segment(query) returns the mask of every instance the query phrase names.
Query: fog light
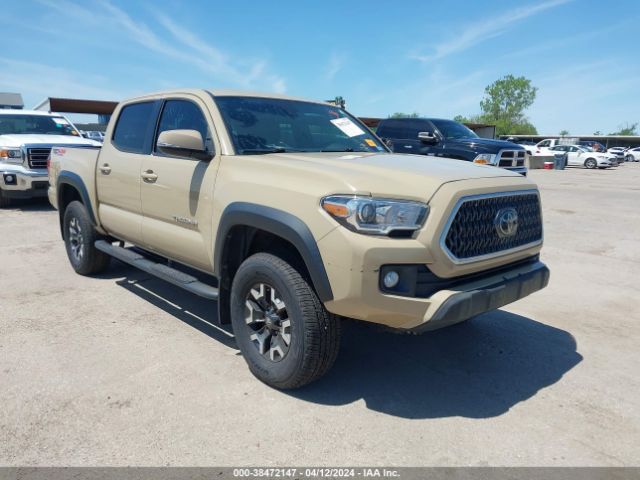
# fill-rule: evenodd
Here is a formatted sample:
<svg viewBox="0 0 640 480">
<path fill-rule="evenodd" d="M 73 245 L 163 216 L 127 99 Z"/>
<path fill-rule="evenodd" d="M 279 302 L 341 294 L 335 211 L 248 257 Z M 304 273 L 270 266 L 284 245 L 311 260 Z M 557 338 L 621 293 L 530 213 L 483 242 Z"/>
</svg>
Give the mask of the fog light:
<svg viewBox="0 0 640 480">
<path fill-rule="evenodd" d="M 11 174 L 6 174 L 2 177 L 4 177 L 4 183 L 7 185 L 16 185 L 17 181 L 17 177 L 15 175 Z"/>
<path fill-rule="evenodd" d="M 398 284 L 400 278 L 398 273 L 394 271 L 388 271 L 390 272 L 386 273 L 383 279 L 383 283 L 385 287 L 390 289 L 394 287 Z"/>
</svg>

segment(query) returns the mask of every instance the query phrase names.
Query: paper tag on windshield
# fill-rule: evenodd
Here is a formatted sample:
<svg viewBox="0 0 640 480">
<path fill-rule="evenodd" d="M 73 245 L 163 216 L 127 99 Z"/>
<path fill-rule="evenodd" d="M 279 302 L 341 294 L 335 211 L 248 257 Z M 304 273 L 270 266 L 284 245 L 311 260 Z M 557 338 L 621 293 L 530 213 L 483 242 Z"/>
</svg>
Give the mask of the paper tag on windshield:
<svg viewBox="0 0 640 480">
<path fill-rule="evenodd" d="M 61 125 L 69 125 L 69 123 L 66 119 L 53 117 L 52 119 L 56 124 Z"/>
<path fill-rule="evenodd" d="M 348 118 L 340 118 L 329 121 L 333 124 L 349 137 L 353 137 L 365 134 L 365 132 Z"/>
</svg>

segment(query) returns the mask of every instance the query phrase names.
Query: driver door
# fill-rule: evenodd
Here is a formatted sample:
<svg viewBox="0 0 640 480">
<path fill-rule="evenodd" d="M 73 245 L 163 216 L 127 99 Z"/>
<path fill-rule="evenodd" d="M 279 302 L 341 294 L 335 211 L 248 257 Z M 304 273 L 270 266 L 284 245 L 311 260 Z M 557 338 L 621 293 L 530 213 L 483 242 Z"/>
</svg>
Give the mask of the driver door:
<svg viewBox="0 0 640 480">
<path fill-rule="evenodd" d="M 568 151 L 567 152 L 568 159 L 567 164 L 573 166 L 577 166 L 582 165 L 581 155 L 583 152 L 582 150 L 575 147 L 570 147 Z"/>
<path fill-rule="evenodd" d="M 141 200 L 142 212 L 142 237 L 147 248 L 164 256 L 203 270 L 211 270 L 211 249 L 210 238 L 213 213 L 213 191 L 219 163 L 219 155 L 214 156 L 213 125 L 205 105 L 198 98 L 168 98 L 163 101 L 157 130 L 154 137 L 152 154 L 146 157 L 142 164 Z M 157 138 L 162 131 L 181 129 L 195 130 L 201 133 L 207 149 L 211 154 L 211 160 L 200 160 L 189 157 L 182 157 L 165 154 L 157 149 Z"/>
</svg>

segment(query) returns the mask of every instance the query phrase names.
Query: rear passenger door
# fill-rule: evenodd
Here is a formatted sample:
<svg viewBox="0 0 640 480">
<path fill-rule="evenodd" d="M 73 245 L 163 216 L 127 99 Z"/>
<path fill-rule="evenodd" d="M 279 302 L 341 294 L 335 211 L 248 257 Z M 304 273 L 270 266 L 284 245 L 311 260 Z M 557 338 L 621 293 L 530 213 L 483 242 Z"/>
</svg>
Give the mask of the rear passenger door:
<svg viewBox="0 0 640 480">
<path fill-rule="evenodd" d="M 384 121 L 383 125 L 378 129 L 377 133 L 381 138 L 391 140 L 392 144 L 392 150 L 397 153 L 410 153 L 419 154 L 421 149 L 424 145 L 418 140 L 417 135 L 419 128 L 416 123 L 405 119 L 392 119 Z"/>
<path fill-rule="evenodd" d="M 160 105 L 160 101 L 143 101 L 124 105 L 116 113 L 117 117 L 114 129 L 110 134 L 110 139 L 104 143 L 98 158 L 96 174 L 96 183 L 99 202 L 98 207 L 99 216 L 102 226 L 111 234 L 120 239 L 139 244 L 142 240 L 141 232 L 142 214 L 140 197 L 141 171 L 142 162 L 151 151 L 153 136 L 157 115 Z"/>
<path fill-rule="evenodd" d="M 141 198 L 143 218 L 142 230 L 144 243 L 147 248 L 160 254 L 203 270 L 210 270 L 212 246 L 207 240 L 210 236 L 211 222 L 213 215 L 213 190 L 220 157 L 216 153 L 213 125 L 206 106 L 196 96 L 185 98 L 166 98 L 163 102 L 157 129 L 154 136 L 152 154 L 144 158 L 142 168 Z M 197 130 L 201 135 L 212 158 L 208 162 L 188 157 L 171 156 L 158 151 L 156 145 L 159 134 L 164 131 L 180 129 Z"/>
</svg>

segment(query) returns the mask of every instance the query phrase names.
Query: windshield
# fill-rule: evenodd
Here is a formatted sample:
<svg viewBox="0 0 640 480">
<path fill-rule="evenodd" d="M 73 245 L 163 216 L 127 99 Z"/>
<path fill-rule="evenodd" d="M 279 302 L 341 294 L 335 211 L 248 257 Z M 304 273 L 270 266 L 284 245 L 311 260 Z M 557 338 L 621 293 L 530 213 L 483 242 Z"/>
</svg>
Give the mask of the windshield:
<svg viewBox="0 0 640 480">
<path fill-rule="evenodd" d="M 0 135 L 9 134 L 49 134 L 77 136 L 79 135 L 73 126 L 64 118 L 60 116 L 35 115 L 23 114 L 14 114 L 6 115 L 0 115 Z"/>
<path fill-rule="evenodd" d="M 215 99 L 238 155 L 288 152 L 374 152 L 387 151 L 378 139 L 374 137 L 362 123 L 342 110 L 336 107 L 308 102 L 269 98 L 249 97 L 220 96 Z"/>
<path fill-rule="evenodd" d="M 442 120 L 434 119 L 436 120 L 431 120 L 442 134 L 445 139 L 474 138 L 480 138 L 474 132 L 465 126 L 457 122 L 449 120 Z"/>
</svg>

